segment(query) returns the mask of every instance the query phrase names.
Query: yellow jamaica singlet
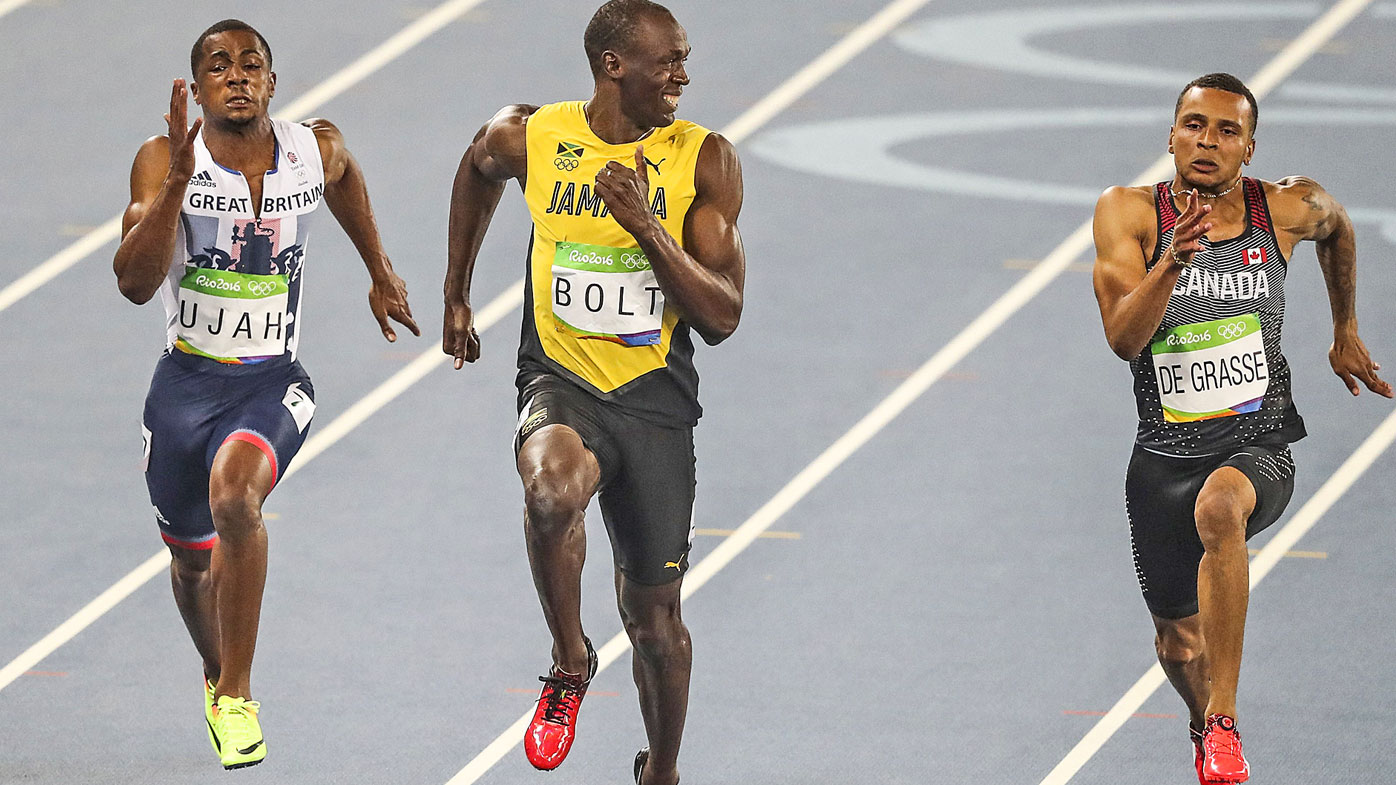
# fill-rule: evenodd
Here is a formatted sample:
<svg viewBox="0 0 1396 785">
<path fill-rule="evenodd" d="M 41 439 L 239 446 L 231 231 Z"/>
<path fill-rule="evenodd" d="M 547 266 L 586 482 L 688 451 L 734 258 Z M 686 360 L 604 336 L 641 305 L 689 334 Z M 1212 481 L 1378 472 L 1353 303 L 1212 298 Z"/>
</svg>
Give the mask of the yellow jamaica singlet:
<svg viewBox="0 0 1396 785">
<path fill-rule="evenodd" d="M 710 131 L 680 119 L 637 142 L 614 146 L 601 140 L 589 128 L 581 101 L 543 105 L 526 121 L 527 165 L 525 197 L 533 222 L 519 369 L 519 388 L 543 372 L 563 376 L 594 395 L 621 406 L 646 419 L 673 425 L 693 425 L 701 412 L 697 402 L 697 376 L 692 363 L 693 347 L 688 327 L 666 303 L 649 261 L 633 237 L 616 222 L 595 189 L 595 174 L 611 160 L 633 168 L 636 146 L 643 145 L 650 191 L 651 211 L 665 229 L 682 245 L 685 219 L 695 197 L 694 173 L 699 152 Z"/>
</svg>

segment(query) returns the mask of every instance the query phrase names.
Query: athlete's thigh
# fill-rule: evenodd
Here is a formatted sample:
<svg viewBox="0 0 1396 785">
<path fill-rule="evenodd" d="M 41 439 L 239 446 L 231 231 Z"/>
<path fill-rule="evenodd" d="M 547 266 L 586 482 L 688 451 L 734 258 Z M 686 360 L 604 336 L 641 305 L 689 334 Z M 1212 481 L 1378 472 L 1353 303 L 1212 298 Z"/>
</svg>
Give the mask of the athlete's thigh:
<svg viewBox="0 0 1396 785">
<path fill-rule="evenodd" d="M 1126 501 L 1136 573 L 1148 608 L 1154 615 L 1167 619 L 1183 618 L 1197 613 L 1197 569 L 1203 554 L 1203 546 L 1195 526 L 1194 513 L 1197 496 L 1218 461 L 1207 458 L 1178 458 L 1156 454 L 1135 446 L 1126 479 Z"/>
<path fill-rule="evenodd" d="M 208 466 L 204 458 L 211 440 L 214 426 L 228 404 L 223 379 L 194 371 L 167 354 L 158 362 L 145 402 L 142 420 L 143 444 L 143 469 L 151 501 L 163 540 L 175 546 L 193 549 L 209 549 L 216 539 L 208 502 Z"/>
<path fill-rule="evenodd" d="M 696 476 L 692 429 L 660 427 L 622 414 L 614 427 L 620 463 L 614 475 L 600 491 L 600 504 L 612 545 L 617 567 L 630 582 L 653 586 L 667 584 L 681 577 L 687 570 L 692 538 Z"/>
<path fill-rule="evenodd" d="M 247 443 L 262 453 L 271 469 L 271 488 L 275 486 L 307 438 L 315 409 L 313 385 L 298 363 L 248 379 L 242 383 L 242 397 L 238 405 L 229 409 L 215 424 L 204 457 L 206 466 L 212 470 L 221 447 L 232 441 Z"/>
<path fill-rule="evenodd" d="M 520 412 L 514 440 L 517 468 L 522 480 L 527 484 L 537 477 L 554 484 L 564 484 L 578 490 L 578 498 L 573 501 L 583 508 L 604 480 L 603 465 L 614 465 L 610 440 L 599 420 L 601 403 L 564 380 L 541 378 L 525 386 L 520 396 Z"/>
<path fill-rule="evenodd" d="M 1237 469 L 1249 479 L 1257 495 L 1255 506 L 1247 521 L 1246 534 L 1247 540 L 1276 522 L 1285 510 L 1293 494 L 1295 478 L 1295 465 L 1288 445 L 1271 446 L 1251 445 L 1237 451 L 1220 464 Z"/>
</svg>

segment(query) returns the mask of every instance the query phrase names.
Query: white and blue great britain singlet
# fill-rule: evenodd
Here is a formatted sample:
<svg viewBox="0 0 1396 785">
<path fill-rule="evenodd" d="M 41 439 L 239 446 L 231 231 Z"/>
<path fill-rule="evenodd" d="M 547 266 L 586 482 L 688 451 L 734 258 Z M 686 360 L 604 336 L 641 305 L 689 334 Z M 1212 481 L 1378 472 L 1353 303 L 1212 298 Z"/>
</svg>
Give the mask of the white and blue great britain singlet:
<svg viewBox="0 0 1396 785">
<path fill-rule="evenodd" d="M 248 183 L 240 172 L 224 168 L 212 158 L 201 133 L 194 143 L 196 173 L 191 177 L 181 207 L 173 263 L 160 291 L 167 318 L 168 349 L 204 357 L 229 365 L 255 365 L 276 361 L 293 362 L 297 351 L 304 262 L 312 216 L 322 202 L 325 175 L 314 131 L 302 125 L 274 119 L 275 157 L 272 169 L 264 174 L 260 209 L 254 212 Z"/>
<path fill-rule="evenodd" d="M 1209 455 L 1260 441 L 1292 442 L 1304 437 L 1305 429 L 1291 399 L 1290 370 L 1280 348 L 1284 311 L 1284 284 L 1287 266 L 1272 225 L 1262 182 L 1247 177 L 1242 181 L 1245 204 L 1245 230 L 1236 238 L 1215 242 L 1205 240 L 1192 265 L 1183 270 L 1170 296 L 1161 325 L 1142 353 L 1131 362 L 1139 420 L 1136 444 L 1151 451 L 1181 457 Z M 1159 240 L 1146 268 L 1151 270 L 1170 243 L 1179 216 L 1166 183 L 1154 186 Z"/>
</svg>

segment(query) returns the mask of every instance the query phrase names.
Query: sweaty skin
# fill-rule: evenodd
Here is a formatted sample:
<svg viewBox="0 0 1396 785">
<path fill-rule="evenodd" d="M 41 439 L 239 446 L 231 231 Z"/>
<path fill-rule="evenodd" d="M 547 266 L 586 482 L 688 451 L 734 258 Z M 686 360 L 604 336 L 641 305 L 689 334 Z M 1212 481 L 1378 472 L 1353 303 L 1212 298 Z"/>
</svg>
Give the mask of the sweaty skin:
<svg viewBox="0 0 1396 785">
<path fill-rule="evenodd" d="M 201 129 L 210 154 L 223 166 L 245 173 L 254 208 L 260 205 L 264 175 L 274 165 L 275 143 L 268 108 L 277 80 L 255 33 L 235 29 L 207 37 L 192 85 L 179 78 L 173 81 L 166 134 L 145 141 L 135 159 L 130 178 L 131 198 L 123 217 L 123 238 L 112 263 L 120 292 L 137 305 L 149 301 L 166 277 L 173 262 L 180 208 L 195 165 L 194 142 Z M 216 696 L 251 697 L 250 674 L 266 571 L 267 539 L 260 509 L 273 483 L 273 469 L 260 449 L 241 441 L 230 441 L 218 450 L 210 474 L 210 506 L 219 540 L 210 553 L 171 546 L 171 578 L 178 607 L 204 662 L 205 676 L 217 684 Z M 326 203 L 359 252 L 371 276 L 370 307 L 387 341 L 397 340 L 388 318 L 421 335 L 408 306 L 406 288 L 383 251 L 361 171 L 336 126 L 321 118 L 304 122 L 314 131 L 324 167 Z M 187 100 L 192 95 L 203 115 L 187 125 Z"/>
<path fill-rule="evenodd" d="M 1171 186 L 1180 215 L 1171 245 L 1151 271 L 1145 269 L 1159 239 L 1152 186 L 1110 187 L 1098 200 L 1094 220 L 1095 245 L 1094 286 L 1107 341 L 1118 357 L 1129 361 L 1141 353 L 1160 326 L 1175 283 L 1200 247 L 1203 235 L 1220 240 L 1235 237 L 1245 231 L 1244 191 L 1234 187 L 1255 150 L 1254 120 L 1245 97 L 1223 90 L 1195 87 L 1185 94 L 1169 133 L 1169 151 L 1174 154 L 1176 173 Z M 1188 704 L 1194 726 L 1201 727 L 1206 716 L 1217 712 L 1236 718 L 1236 694 L 1249 589 L 1245 525 L 1256 504 L 1255 488 L 1241 471 L 1224 466 L 1208 477 L 1196 501 L 1195 522 L 1205 550 L 1198 574 L 1199 614 L 1178 621 L 1154 617 L 1158 657 L 1173 685 Z M 1288 259 L 1300 241 L 1314 240 L 1332 311 L 1334 337 L 1329 356 L 1332 369 L 1354 396 L 1360 393 L 1358 379 L 1375 394 L 1393 397 L 1392 386 L 1376 376 L 1380 366 L 1372 361 L 1358 333 L 1354 304 L 1356 255 L 1353 226 L 1342 206 L 1313 180 L 1296 176 L 1263 184 L 1280 249 Z"/>
<path fill-rule="evenodd" d="M 705 138 L 696 162 L 696 195 L 684 222 L 682 246 L 650 212 L 643 142 L 652 130 L 672 124 L 679 97 L 689 81 L 684 65 L 690 49 L 683 29 L 668 14 L 647 14 L 624 52 L 606 51 L 595 75 L 596 91 L 586 108 L 589 126 L 600 139 L 611 144 L 635 143 L 634 168 L 612 161 L 597 172 L 595 188 L 616 222 L 633 236 L 650 261 L 666 302 L 712 346 L 735 331 L 742 311 L 745 258 L 737 222 L 743 198 L 741 168 L 732 143 L 714 132 Z M 601 478 L 597 461 L 573 429 L 554 423 L 534 431 L 520 450 L 517 467 L 525 489 L 525 531 L 536 588 L 553 641 L 554 664 L 560 671 L 585 673 L 587 657 L 580 617 L 580 574 L 586 552 L 582 515 Z M 526 125 L 537 106 L 518 104 L 503 108 L 479 131 L 463 157 L 455 177 L 451 205 L 442 348 L 458 369 L 479 358 L 480 348 L 470 303 L 471 279 L 477 253 L 507 181 L 524 182 L 527 170 Z M 661 586 L 641 586 L 616 573 L 617 604 L 635 650 L 633 668 L 651 752 L 642 774 L 642 785 L 672 785 L 678 781 L 677 759 L 687 704 L 692 642 L 680 616 L 680 579 Z"/>
</svg>

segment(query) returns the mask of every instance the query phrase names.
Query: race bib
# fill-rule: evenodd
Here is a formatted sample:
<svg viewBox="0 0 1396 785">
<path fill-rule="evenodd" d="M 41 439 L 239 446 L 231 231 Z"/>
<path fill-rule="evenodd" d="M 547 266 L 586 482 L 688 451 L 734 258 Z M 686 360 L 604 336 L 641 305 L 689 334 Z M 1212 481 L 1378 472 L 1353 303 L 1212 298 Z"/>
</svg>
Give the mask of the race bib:
<svg viewBox="0 0 1396 785">
<path fill-rule="evenodd" d="M 1188 422 L 1258 411 L 1268 386 L 1268 372 L 1261 322 L 1253 313 L 1242 316 L 1180 326 L 1156 335 L 1151 346 L 1159 393 L 1165 420 L 1169 422 Z"/>
<path fill-rule="evenodd" d="M 554 315 L 560 324 L 580 337 L 612 341 L 627 346 L 644 346 L 660 344 L 665 301 L 648 259 L 641 250 L 562 242 L 557 244 L 552 270 L 552 302 Z"/>
<path fill-rule="evenodd" d="M 255 275 L 201 268 L 191 268 L 181 280 L 177 346 L 183 351 L 223 361 L 234 361 L 274 357 L 284 353 L 291 317 L 287 312 L 289 284 L 285 275 Z"/>
</svg>

